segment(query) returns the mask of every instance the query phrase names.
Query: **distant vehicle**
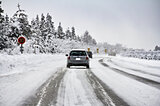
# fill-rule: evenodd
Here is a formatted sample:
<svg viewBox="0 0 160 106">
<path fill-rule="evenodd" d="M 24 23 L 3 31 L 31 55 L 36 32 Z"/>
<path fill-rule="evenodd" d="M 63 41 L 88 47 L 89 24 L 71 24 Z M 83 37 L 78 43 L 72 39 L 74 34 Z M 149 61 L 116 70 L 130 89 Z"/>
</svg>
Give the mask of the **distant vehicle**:
<svg viewBox="0 0 160 106">
<path fill-rule="evenodd" d="M 91 57 L 92 59 L 92 52 L 91 51 L 87 51 L 87 53 L 90 59 Z"/>
<path fill-rule="evenodd" d="M 111 52 L 107 54 L 110 56 L 116 56 L 116 53 L 115 52 Z"/>
<path fill-rule="evenodd" d="M 88 55 L 86 51 L 82 49 L 75 49 L 71 51 L 70 51 L 69 55 L 67 54 L 66 53 L 67 59 L 67 67 L 70 68 L 70 66 L 86 66 L 86 68 L 89 68 L 89 59 Z"/>
</svg>

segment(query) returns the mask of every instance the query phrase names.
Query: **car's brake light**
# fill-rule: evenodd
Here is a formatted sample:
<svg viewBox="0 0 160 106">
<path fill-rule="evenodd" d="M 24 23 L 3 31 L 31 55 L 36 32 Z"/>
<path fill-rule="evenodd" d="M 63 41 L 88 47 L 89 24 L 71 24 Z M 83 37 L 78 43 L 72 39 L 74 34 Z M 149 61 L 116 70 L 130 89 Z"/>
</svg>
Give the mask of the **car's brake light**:
<svg viewBox="0 0 160 106">
<path fill-rule="evenodd" d="M 88 57 L 86 57 L 86 60 L 88 60 Z"/>
<path fill-rule="evenodd" d="M 68 58 L 70 61 L 70 56 Z"/>
</svg>

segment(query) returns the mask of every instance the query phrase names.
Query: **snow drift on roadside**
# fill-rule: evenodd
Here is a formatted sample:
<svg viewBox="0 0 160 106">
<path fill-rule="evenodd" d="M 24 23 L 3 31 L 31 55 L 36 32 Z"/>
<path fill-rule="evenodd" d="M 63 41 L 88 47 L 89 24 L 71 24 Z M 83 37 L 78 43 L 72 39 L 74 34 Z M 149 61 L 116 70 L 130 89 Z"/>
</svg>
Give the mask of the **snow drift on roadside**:
<svg viewBox="0 0 160 106">
<path fill-rule="evenodd" d="M 13 55 L 15 56 L 9 55 L 2 55 L 1 53 L 0 64 L 0 105 L 5 106 L 17 106 L 18 104 L 23 102 L 28 96 L 33 95 L 38 88 L 53 74 L 61 67 L 64 67 L 65 65 L 65 60 L 66 60 L 64 55 L 43 55 L 45 54 L 37 55 L 33 55 L 35 54 L 29 55 L 26 54 L 22 55 Z"/>
</svg>

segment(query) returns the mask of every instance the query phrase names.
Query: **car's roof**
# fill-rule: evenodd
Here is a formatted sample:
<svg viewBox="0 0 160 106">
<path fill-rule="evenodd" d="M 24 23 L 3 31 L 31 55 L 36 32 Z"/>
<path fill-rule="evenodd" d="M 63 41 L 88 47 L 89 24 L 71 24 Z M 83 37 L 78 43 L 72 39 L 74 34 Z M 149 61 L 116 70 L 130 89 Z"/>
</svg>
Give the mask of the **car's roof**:
<svg viewBox="0 0 160 106">
<path fill-rule="evenodd" d="M 85 49 L 73 49 L 70 51 L 85 51 Z"/>
</svg>

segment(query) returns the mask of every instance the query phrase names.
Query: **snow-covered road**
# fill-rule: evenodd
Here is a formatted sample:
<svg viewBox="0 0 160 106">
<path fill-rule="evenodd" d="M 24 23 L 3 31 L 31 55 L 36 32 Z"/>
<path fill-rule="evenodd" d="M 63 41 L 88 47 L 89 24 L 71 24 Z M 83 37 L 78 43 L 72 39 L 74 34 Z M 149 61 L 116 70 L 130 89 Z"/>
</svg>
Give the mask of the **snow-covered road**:
<svg viewBox="0 0 160 106">
<path fill-rule="evenodd" d="M 160 106 L 160 61 L 152 61 L 136 59 L 120 57 L 109 57 L 105 55 L 95 55 L 93 59 L 90 59 L 90 64 L 91 68 L 87 69 L 81 66 L 77 67 L 66 68 L 66 57 L 60 54 L 58 55 L 20 55 L 10 56 L 1 54 L 0 63 L 0 106 L 19 106 L 23 105 L 46 106 L 46 105 L 53 106 L 76 106 L 74 105 L 83 106 L 120 106 L 129 106 L 127 105 L 136 106 Z"/>
<path fill-rule="evenodd" d="M 96 96 L 93 90 L 91 85 L 89 83 L 87 79 L 87 77 L 85 73 L 88 70 L 82 67 L 79 68 L 73 67 L 72 68 L 67 70 L 66 75 L 64 77 L 60 86 L 59 93 L 58 97 L 57 106 L 76 106 L 74 105 L 83 106 L 94 106 L 92 105 L 99 106 L 103 106 L 99 99 Z"/>
</svg>

